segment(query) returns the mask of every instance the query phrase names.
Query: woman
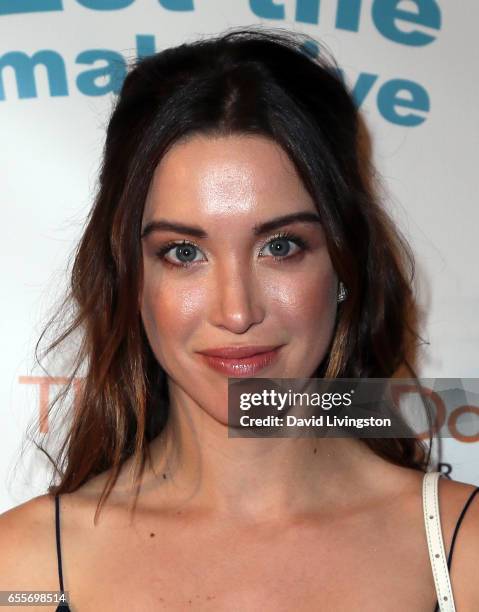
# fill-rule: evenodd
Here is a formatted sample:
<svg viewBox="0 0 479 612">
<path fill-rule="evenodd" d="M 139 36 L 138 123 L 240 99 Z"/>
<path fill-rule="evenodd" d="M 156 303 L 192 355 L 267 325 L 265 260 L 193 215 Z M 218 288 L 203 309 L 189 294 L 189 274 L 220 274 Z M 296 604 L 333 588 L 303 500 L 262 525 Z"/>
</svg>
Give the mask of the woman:
<svg viewBox="0 0 479 612">
<path fill-rule="evenodd" d="M 428 547 L 429 528 L 423 512 L 422 483 L 430 459 L 425 447 L 415 439 L 228 438 L 227 376 L 290 378 L 390 377 L 405 365 L 415 331 L 410 315 L 413 306 L 406 247 L 372 194 L 370 169 L 358 145 L 359 120 L 352 100 L 330 62 L 308 56 L 300 36 L 245 30 L 167 50 L 139 62 L 126 79 L 108 128 L 99 192 L 77 252 L 72 275 L 72 298 L 77 310 L 73 323 L 49 348 L 58 348 L 80 330 L 83 336 L 73 374 L 84 377 L 58 463 L 60 478 L 47 492 L 1 516 L 2 556 L 0 586 L 3 590 L 55 590 L 66 589 L 71 610 L 285 610 L 434 611 L 437 596 Z M 471 500 L 459 530 L 450 580 L 458 611 L 479 610 L 479 589 L 473 575 L 479 559 L 479 502 L 472 485 L 440 480 L 440 514 L 431 523 L 442 528 L 446 553 L 465 502 Z M 452 594 L 442 597 L 447 571 L 438 578 L 441 610 L 454 609 Z"/>
</svg>

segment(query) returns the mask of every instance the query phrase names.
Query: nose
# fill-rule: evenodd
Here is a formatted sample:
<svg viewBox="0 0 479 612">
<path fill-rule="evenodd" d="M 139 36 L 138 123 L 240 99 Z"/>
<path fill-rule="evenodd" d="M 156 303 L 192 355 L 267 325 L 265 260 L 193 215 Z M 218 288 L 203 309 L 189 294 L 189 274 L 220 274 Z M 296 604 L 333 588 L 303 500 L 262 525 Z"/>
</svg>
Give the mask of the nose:
<svg viewBox="0 0 479 612">
<path fill-rule="evenodd" d="M 236 334 L 241 334 L 247 331 L 253 325 L 261 323 L 265 315 L 265 306 L 253 271 L 247 266 L 237 262 L 223 262 L 217 269 L 214 275 L 214 280 L 209 298 L 209 318 L 212 325 L 224 328 Z"/>
</svg>

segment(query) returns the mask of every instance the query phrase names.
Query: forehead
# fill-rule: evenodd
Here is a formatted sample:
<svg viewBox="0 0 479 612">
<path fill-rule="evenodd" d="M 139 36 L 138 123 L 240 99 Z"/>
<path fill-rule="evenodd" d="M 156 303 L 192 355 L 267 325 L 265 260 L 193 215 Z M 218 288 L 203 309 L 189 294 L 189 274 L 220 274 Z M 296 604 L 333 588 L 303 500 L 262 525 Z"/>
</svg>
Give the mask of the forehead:
<svg viewBox="0 0 479 612">
<path fill-rule="evenodd" d="M 147 221 L 157 217 L 173 217 L 177 220 L 202 219 L 206 222 L 228 218 L 235 214 L 236 218 L 265 217 L 272 214 L 286 214 L 299 210 L 315 210 L 314 204 L 297 173 L 295 166 L 281 147 L 275 142 L 263 136 L 239 135 L 217 136 L 196 135 L 174 145 L 163 158 L 155 171 L 146 202 L 144 216 Z"/>
</svg>

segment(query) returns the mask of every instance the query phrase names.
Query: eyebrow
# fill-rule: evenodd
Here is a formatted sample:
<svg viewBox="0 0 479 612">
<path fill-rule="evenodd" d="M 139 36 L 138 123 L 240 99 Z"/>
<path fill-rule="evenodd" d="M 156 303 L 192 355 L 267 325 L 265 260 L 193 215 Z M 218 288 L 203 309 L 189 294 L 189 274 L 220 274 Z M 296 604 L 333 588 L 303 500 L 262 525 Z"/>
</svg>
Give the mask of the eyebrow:
<svg viewBox="0 0 479 612">
<path fill-rule="evenodd" d="M 263 235 L 281 227 L 294 223 L 304 223 L 321 224 L 320 217 L 316 214 L 308 211 L 304 211 L 281 216 L 253 226 L 253 234 L 257 236 Z M 159 220 L 154 220 L 146 224 L 142 231 L 141 236 L 142 240 L 153 232 L 162 231 L 169 231 L 182 234 L 186 234 L 198 238 L 208 238 L 207 232 L 202 227 L 186 225 L 178 222 L 161 219 Z"/>
</svg>

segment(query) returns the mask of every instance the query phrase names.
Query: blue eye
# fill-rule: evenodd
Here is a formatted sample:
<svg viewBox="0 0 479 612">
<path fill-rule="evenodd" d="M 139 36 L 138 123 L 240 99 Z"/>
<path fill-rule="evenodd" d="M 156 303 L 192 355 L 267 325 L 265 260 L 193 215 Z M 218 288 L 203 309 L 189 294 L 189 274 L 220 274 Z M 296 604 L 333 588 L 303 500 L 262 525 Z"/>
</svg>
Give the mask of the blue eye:
<svg viewBox="0 0 479 612">
<path fill-rule="evenodd" d="M 287 256 L 290 252 L 291 248 L 290 244 L 293 243 L 297 248 L 297 245 L 290 240 L 285 238 L 277 238 L 267 244 L 265 248 L 269 248 L 271 254 L 275 257 L 282 257 Z"/>
<path fill-rule="evenodd" d="M 261 256 L 265 256 L 262 253 L 264 249 L 270 249 L 270 252 L 273 258 L 278 261 L 284 259 L 289 259 L 298 253 L 298 251 L 303 251 L 307 249 L 307 242 L 298 236 L 285 232 L 275 236 L 265 245 L 261 251 Z M 291 243 L 293 246 L 293 253 L 291 253 Z"/>
<path fill-rule="evenodd" d="M 196 257 L 200 252 L 199 248 L 195 245 L 184 240 L 182 243 L 168 243 L 161 248 L 157 254 L 158 257 L 170 264 L 177 266 L 188 267 L 192 262 L 197 261 Z M 176 262 L 173 257 L 173 261 L 166 257 L 171 251 L 176 258 Z"/>
</svg>

